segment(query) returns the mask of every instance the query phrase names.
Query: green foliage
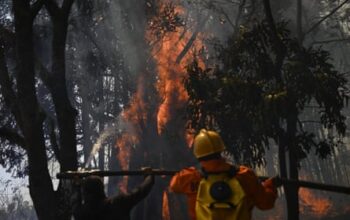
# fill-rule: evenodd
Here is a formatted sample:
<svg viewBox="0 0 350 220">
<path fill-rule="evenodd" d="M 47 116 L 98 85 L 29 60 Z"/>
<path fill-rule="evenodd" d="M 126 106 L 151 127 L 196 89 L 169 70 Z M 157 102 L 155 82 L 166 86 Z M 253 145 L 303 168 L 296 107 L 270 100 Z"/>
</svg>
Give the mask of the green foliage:
<svg viewBox="0 0 350 220">
<path fill-rule="evenodd" d="M 294 115 L 298 120 L 297 133 L 294 139 L 299 159 L 304 158 L 314 147 L 318 156 L 325 157 L 331 153 L 336 141 L 331 139 L 318 141 L 313 132 L 304 130 L 304 124 L 299 120 L 307 105 L 315 105 L 319 107 L 316 116 L 320 122 L 320 128 L 333 129 L 340 135 L 344 135 L 346 127 L 344 122 L 345 118 L 341 112 L 347 101 L 346 78 L 334 69 L 329 53 L 321 48 L 306 48 L 300 45 L 296 40 L 291 38 L 285 23 L 277 23 L 278 34 L 286 48 L 286 54 L 282 66 L 278 67 L 272 32 L 265 22 L 256 24 L 251 29 L 241 28 L 239 37 L 229 39 L 226 46 L 219 45 L 215 47 L 218 52 L 217 66 L 205 69 L 200 68 L 195 60 L 188 68 L 188 77 L 185 82 L 189 97 L 188 115 L 190 119 L 190 127 L 196 129 L 204 127 L 219 129 L 227 145 L 237 161 L 254 165 L 264 164 L 263 156 L 272 139 L 278 144 L 281 138 L 287 136 L 287 119 Z"/>
</svg>

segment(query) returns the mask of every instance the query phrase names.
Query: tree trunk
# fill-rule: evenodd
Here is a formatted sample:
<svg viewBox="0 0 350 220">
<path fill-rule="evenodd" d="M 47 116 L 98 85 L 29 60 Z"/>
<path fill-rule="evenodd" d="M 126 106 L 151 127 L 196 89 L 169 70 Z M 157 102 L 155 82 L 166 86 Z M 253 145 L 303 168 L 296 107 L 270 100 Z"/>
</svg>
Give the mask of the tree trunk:
<svg viewBox="0 0 350 220">
<path fill-rule="evenodd" d="M 97 78 L 98 82 L 97 84 L 98 90 L 101 92 L 97 95 L 99 95 L 99 112 L 97 113 L 98 115 L 99 131 L 101 134 L 104 130 L 105 126 L 105 118 L 104 113 L 105 115 L 105 108 L 101 106 L 105 106 L 104 99 L 103 84 L 104 78 L 103 73 L 101 76 Z M 99 157 L 98 166 L 100 170 L 104 170 L 105 166 L 105 147 L 107 143 L 101 143 L 102 146 L 101 147 L 99 151 Z"/>
<path fill-rule="evenodd" d="M 77 161 L 76 136 L 75 122 L 76 110 L 71 106 L 66 83 L 66 76 L 65 53 L 66 42 L 68 23 L 68 14 L 67 17 L 61 16 L 52 19 L 53 23 L 52 54 L 52 58 L 51 77 L 50 82 L 52 83 L 50 87 L 51 92 L 56 111 L 56 114 L 59 131 L 60 155 L 60 165 L 61 171 L 76 170 L 78 166 Z M 59 219 L 62 220 L 71 218 L 71 207 L 65 203 L 60 203 Z M 57 193 L 57 199 L 62 200 L 66 202 L 71 200 L 70 196 L 65 185 L 60 183 Z"/>
<path fill-rule="evenodd" d="M 287 118 L 287 134 L 289 157 L 289 178 L 292 179 L 298 180 L 298 168 L 299 164 L 298 160 L 297 149 L 298 146 L 295 143 L 297 129 L 296 127 L 297 123 L 297 119 L 298 113 L 296 107 L 291 107 L 289 114 Z M 288 218 L 290 220 L 299 220 L 299 197 L 298 195 L 299 187 L 292 185 L 288 185 L 284 187 L 286 195 L 287 204 Z"/>
<path fill-rule="evenodd" d="M 279 155 L 281 176 L 283 177 L 286 176 L 286 166 L 285 147 L 288 147 L 289 153 L 289 177 L 292 178 L 298 179 L 298 166 L 296 150 L 296 146 L 293 142 L 296 134 L 297 110 L 294 105 L 290 110 L 289 115 L 287 119 L 287 131 L 285 136 L 283 133 L 285 132 L 280 132 L 279 136 L 281 137 L 279 145 Z M 271 9 L 269 0 L 263 0 L 266 18 L 271 30 L 273 37 L 273 49 L 276 56 L 276 60 L 274 64 L 274 71 L 275 77 L 278 83 L 282 84 L 282 68 L 285 57 L 287 52 L 286 48 L 277 31 Z M 287 204 L 288 220 L 298 220 L 299 218 L 298 192 L 298 188 L 294 186 L 289 185 L 284 187 Z"/>
<path fill-rule="evenodd" d="M 66 41 L 68 22 L 68 17 L 62 17 L 58 16 L 58 18 L 53 18 L 53 28 L 52 51 L 51 83 L 50 87 L 56 111 L 59 131 L 60 155 L 60 159 L 61 171 L 73 170 L 77 170 L 77 161 L 76 138 L 75 122 L 76 110 L 72 106 L 69 99 L 66 83 L 65 52 Z"/>
<path fill-rule="evenodd" d="M 46 151 L 43 133 L 43 127 L 42 123 L 44 118 L 41 114 L 39 105 L 36 96 L 34 63 L 33 40 L 33 15 L 28 1 L 13 0 L 13 5 L 15 21 L 16 45 L 16 55 L 18 64 L 17 69 L 17 82 L 18 102 L 20 109 L 21 119 L 23 126 L 21 127 L 27 148 L 28 157 L 29 179 L 29 189 L 32 200 L 39 219 L 48 220 L 55 219 L 55 212 L 56 206 L 53 187 L 47 166 L 47 160 Z"/>
<path fill-rule="evenodd" d="M 302 26 L 302 0 L 297 0 L 297 9 L 296 22 L 297 32 L 296 30 L 297 34 L 297 38 L 300 44 L 302 44 L 303 39 Z"/>
<path fill-rule="evenodd" d="M 90 121 L 90 117 L 91 107 L 90 108 L 91 103 L 89 103 L 88 94 L 89 88 L 88 83 L 87 81 L 86 83 L 84 79 L 82 79 L 83 82 L 81 88 L 81 93 L 80 95 L 82 99 L 81 110 L 82 123 L 83 143 L 83 147 L 84 163 L 86 163 L 90 155 L 92 146 L 91 135 Z M 89 164 L 85 164 L 85 166 L 89 166 Z"/>
</svg>

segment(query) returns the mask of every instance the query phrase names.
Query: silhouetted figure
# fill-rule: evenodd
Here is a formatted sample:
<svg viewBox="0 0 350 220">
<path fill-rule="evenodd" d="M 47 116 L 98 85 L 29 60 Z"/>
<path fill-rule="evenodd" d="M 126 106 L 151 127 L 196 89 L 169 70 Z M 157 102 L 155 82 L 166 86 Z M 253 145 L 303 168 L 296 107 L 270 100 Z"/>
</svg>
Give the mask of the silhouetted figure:
<svg viewBox="0 0 350 220">
<path fill-rule="evenodd" d="M 84 182 L 82 187 L 84 203 L 80 205 L 76 208 L 75 219 L 78 220 L 130 220 L 130 212 L 134 206 L 148 195 L 154 183 L 154 176 L 147 176 L 144 180 L 142 184 L 135 188 L 129 193 L 125 194 L 121 194 L 112 197 L 108 197 L 105 195 L 103 183 L 101 178 L 97 176 L 89 176 Z"/>
</svg>

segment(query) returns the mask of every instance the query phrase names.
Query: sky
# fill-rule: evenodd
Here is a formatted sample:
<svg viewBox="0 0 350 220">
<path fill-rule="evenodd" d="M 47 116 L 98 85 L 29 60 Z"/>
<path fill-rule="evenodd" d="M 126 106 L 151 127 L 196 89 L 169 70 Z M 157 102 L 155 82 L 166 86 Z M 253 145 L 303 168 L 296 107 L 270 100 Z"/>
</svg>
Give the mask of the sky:
<svg viewBox="0 0 350 220">
<path fill-rule="evenodd" d="M 1 200 L 4 200 L 11 199 L 15 192 L 14 193 L 15 188 L 19 188 L 21 196 L 22 195 L 24 199 L 24 200 L 30 202 L 30 204 L 32 204 L 31 199 L 29 194 L 29 190 L 27 186 L 28 184 L 28 178 L 13 178 L 10 173 L 7 173 L 5 169 L 2 167 L 0 167 L 0 208 L 3 201 Z M 8 184 L 5 183 L 8 182 Z"/>
</svg>

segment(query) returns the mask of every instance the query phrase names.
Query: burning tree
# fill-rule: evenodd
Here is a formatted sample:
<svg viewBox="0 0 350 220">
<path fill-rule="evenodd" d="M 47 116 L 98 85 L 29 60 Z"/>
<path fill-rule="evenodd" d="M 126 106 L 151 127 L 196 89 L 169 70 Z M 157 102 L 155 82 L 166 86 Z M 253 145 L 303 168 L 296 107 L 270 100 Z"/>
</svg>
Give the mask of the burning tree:
<svg viewBox="0 0 350 220">
<path fill-rule="evenodd" d="M 299 179 L 298 170 L 301 160 L 313 151 L 322 159 L 333 153 L 336 146 L 342 146 L 341 137 L 346 133 L 345 119 L 342 112 L 348 98 L 347 79 L 334 69 L 328 52 L 319 48 L 306 48 L 299 44 L 297 40 L 291 38 L 285 23 L 279 23 L 275 26 L 265 21 L 261 23 L 256 23 L 249 27 L 241 27 L 238 38 L 232 37 L 225 46 L 216 45 L 218 50 L 217 65 L 212 68 L 200 68 L 196 61 L 187 68 L 189 76 L 186 82 L 186 86 L 189 96 L 189 110 L 190 128 L 197 129 L 204 127 L 218 129 L 236 161 L 253 165 L 265 165 L 264 156 L 265 150 L 274 144 L 278 145 L 279 168 L 281 176 L 295 179 Z M 287 201 L 288 219 L 298 219 L 299 214 L 298 195 L 298 188 L 294 186 L 284 187 Z M 308 106 L 317 106 L 311 121 L 318 121 L 320 125 L 319 130 L 327 129 L 327 136 L 323 139 L 319 139 L 316 132 L 307 130 L 305 125 L 309 123 L 302 118 Z"/>
<path fill-rule="evenodd" d="M 169 1 L 154 1 L 147 4 L 149 17 L 145 31 L 145 40 L 148 44 L 148 48 L 150 52 L 149 56 L 151 61 L 146 63 L 145 70 L 141 73 L 137 82 L 137 88 L 130 102 L 124 110 L 122 114 L 125 120 L 131 122 L 136 132 L 134 138 L 127 133 L 123 139 L 117 140 L 117 146 L 120 152 L 126 153 L 129 159 L 124 166 L 133 169 L 137 169 L 145 165 L 170 169 L 178 169 L 186 165 L 193 160 L 189 146 L 191 138 L 185 127 L 186 122 L 184 115 L 186 105 L 186 101 L 188 97 L 183 84 L 183 80 L 185 73 L 185 68 L 191 59 L 194 51 L 198 50 L 202 47 L 201 42 L 193 42 L 193 35 L 190 29 L 186 29 L 181 18 L 186 13 L 184 8 Z M 147 200 L 158 201 L 163 201 L 163 208 L 160 203 L 145 202 L 145 210 L 152 210 L 152 212 L 144 212 L 141 206 L 135 213 L 138 219 L 146 218 L 145 219 L 163 216 L 170 217 L 171 213 L 166 213 L 168 209 L 168 201 L 177 199 L 168 197 L 166 190 L 167 186 L 167 181 L 157 182 L 156 190 L 151 194 Z M 127 183 L 129 188 L 137 183 L 131 180 Z M 130 149 L 130 139 L 134 139 L 135 146 Z M 181 155 L 182 160 L 178 160 L 174 155 Z"/>
<path fill-rule="evenodd" d="M 308 87 L 322 81 L 329 90 L 324 89 L 320 98 L 325 117 L 320 118 L 330 127 L 334 124 L 341 128 L 342 118 L 329 118 L 330 113 L 337 113 L 342 106 L 327 108 L 322 101 L 335 87 L 327 76 L 335 76 L 334 82 L 338 82 L 337 73 L 326 75 L 332 66 L 319 65 L 328 60 L 327 54 L 319 50 L 305 50 L 289 39 L 289 35 L 283 27 L 279 27 L 283 37 L 288 56 L 277 62 L 271 54 L 279 53 L 273 45 L 277 42 L 267 25 L 257 25 L 252 29 L 241 29 L 241 36 L 245 37 L 238 42 L 233 39 L 230 44 L 233 48 L 221 47 L 223 69 L 207 70 L 199 54 L 207 49 L 203 38 L 214 35 L 206 27 L 211 25 L 222 35 L 226 23 L 237 35 L 240 22 L 244 16 L 250 17 L 247 23 L 254 19 L 253 13 L 258 16 L 256 1 L 242 1 L 238 4 L 228 1 L 193 0 L 189 1 L 161 0 L 96 1 L 92 0 L 39 0 L 35 1 L 13 0 L 2 0 L 0 4 L 0 112 L 1 164 L 17 171 L 20 176 L 29 174 L 31 194 L 39 217 L 45 219 L 65 219 L 70 217 L 69 199 L 64 192 L 66 186 L 60 181 L 58 191 L 54 189 L 48 166 L 53 160 L 59 164 L 62 171 L 76 169 L 79 163 L 89 165 L 89 156 L 93 160 L 92 166 L 101 169 L 137 169 L 143 166 L 177 169 L 193 163 L 190 146 L 194 130 L 208 124 L 203 118 L 207 116 L 208 123 L 222 128 L 226 140 L 239 142 L 239 146 L 250 146 L 241 151 L 247 162 L 264 163 L 262 157 L 269 138 L 285 141 L 281 148 L 293 146 L 288 141 L 293 138 L 292 126 L 286 129 L 287 121 L 292 119 L 285 110 L 285 104 L 291 99 L 290 91 L 295 92 L 294 87 L 282 86 L 293 82 L 301 91 L 307 81 L 304 76 L 290 80 L 283 77 L 297 71 L 304 72 L 307 67 L 311 75 L 320 70 L 327 72 L 325 76 L 318 74 Z M 137 219 L 148 219 L 155 216 L 183 220 L 183 216 L 174 216 L 173 205 L 181 203 L 166 191 L 167 181 L 159 181 L 155 191 L 135 213 Z M 140 181 L 126 178 L 121 181 L 109 181 L 109 192 L 116 192 L 120 184 L 125 191 Z M 195 55 L 198 63 L 191 69 L 189 89 L 184 89 L 183 80 L 186 76 L 185 68 Z M 203 109 L 207 111 L 193 111 L 192 129 L 186 129 L 186 105 L 189 97 L 191 109 Z M 235 108 L 238 122 L 244 127 L 237 128 L 219 117 L 229 116 Z M 232 100 L 224 96 L 226 91 L 237 94 L 237 98 L 245 101 L 236 106 L 224 105 Z M 320 155 L 326 154 L 332 141 L 315 143 Z M 131 127 L 120 133 L 116 118 Z M 308 143 L 315 139 L 307 131 L 300 141 Z M 241 136 L 233 136 L 224 129 L 235 127 Z M 97 157 L 91 156 L 91 148 L 96 145 L 103 145 L 96 153 Z M 232 51 L 237 52 L 236 60 L 227 59 L 226 53 L 232 56 Z M 306 64 L 300 55 L 311 58 L 313 64 Z M 278 72 L 283 73 L 279 85 L 276 81 Z M 250 78 L 243 74 L 247 69 L 252 70 Z M 298 117 L 302 107 L 298 105 L 295 111 Z M 235 79 L 230 76 L 234 71 L 239 73 Z M 264 128 L 271 128 L 270 120 L 275 123 L 269 132 Z M 252 52 L 256 57 L 243 56 Z M 203 100 L 207 96 L 214 100 Z M 105 135 L 112 130 L 112 136 Z M 203 70 L 204 74 L 194 75 Z M 249 92 L 250 100 L 245 100 Z M 181 155 L 180 160 L 173 155 Z M 248 107 L 255 111 L 246 111 Z M 83 151 L 77 153 L 77 147 Z M 346 82 L 339 82 L 341 87 Z M 314 99 L 313 93 L 307 90 Z"/>
</svg>

